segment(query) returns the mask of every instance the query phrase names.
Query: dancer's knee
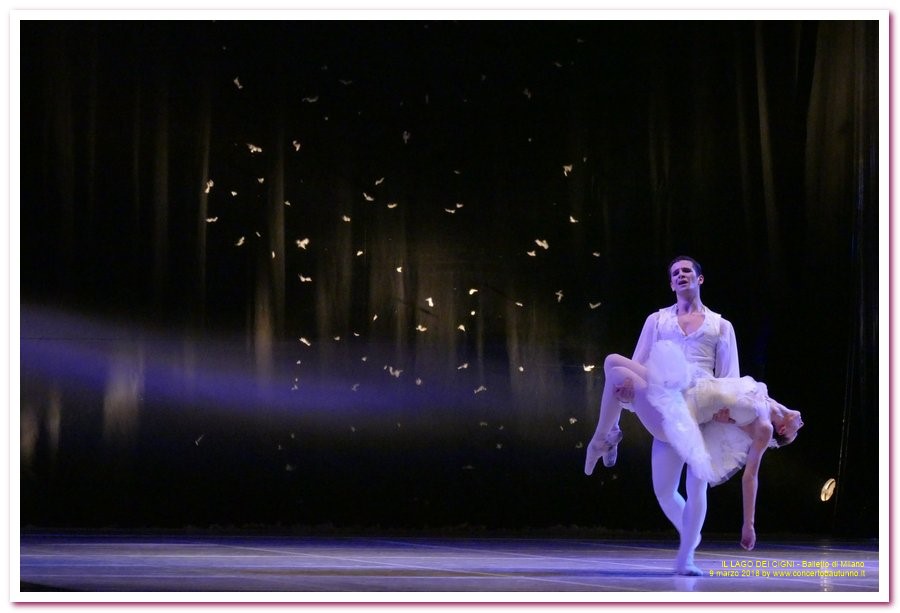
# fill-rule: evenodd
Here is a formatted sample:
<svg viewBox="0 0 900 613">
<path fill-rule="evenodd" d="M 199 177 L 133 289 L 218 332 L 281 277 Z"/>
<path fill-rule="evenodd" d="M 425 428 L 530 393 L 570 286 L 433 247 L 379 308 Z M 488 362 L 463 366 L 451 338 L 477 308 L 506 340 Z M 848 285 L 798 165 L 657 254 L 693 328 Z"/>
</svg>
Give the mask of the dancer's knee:
<svg viewBox="0 0 900 613">
<path fill-rule="evenodd" d="M 678 496 L 677 489 L 677 484 L 673 484 L 667 481 L 660 481 L 654 480 L 653 485 L 654 494 L 661 505 L 668 502 L 676 501 Z"/>
<path fill-rule="evenodd" d="M 613 369 L 617 367 L 623 367 L 627 362 L 627 358 L 619 354 L 614 353 L 606 356 L 604 363 L 604 369 L 607 374 Z"/>
</svg>

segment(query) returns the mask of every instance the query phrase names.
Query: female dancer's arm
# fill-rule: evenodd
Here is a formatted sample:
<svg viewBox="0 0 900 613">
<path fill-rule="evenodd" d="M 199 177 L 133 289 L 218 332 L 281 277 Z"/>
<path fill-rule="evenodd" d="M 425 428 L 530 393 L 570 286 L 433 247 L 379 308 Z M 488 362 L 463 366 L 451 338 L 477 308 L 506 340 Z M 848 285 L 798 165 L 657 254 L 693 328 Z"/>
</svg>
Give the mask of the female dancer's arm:
<svg viewBox="0 0 900 613">
<path fill-rule="evenodd" d="M 773 428 L 771 422 L 762 423 L 758 421 L 752 424 L 749 432 L 752 438 L 752 442 L 747 455 L 747 459 L 742 478 L 743 510 L 743 524 L 741 532 L 741 546 L 748 550 L 752 550 L 755 546 L 756 541 L 755 526 L 755 510 L 758 485 L 758 475 L 762 457 L 768 447 Z"/>
</svg>

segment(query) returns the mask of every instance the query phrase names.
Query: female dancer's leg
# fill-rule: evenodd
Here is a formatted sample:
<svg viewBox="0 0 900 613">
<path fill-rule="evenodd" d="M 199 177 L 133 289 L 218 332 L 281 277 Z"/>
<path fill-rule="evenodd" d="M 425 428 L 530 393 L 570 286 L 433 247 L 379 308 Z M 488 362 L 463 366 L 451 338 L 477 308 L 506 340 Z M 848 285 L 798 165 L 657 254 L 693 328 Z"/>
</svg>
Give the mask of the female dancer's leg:
<svg viewBox="0 0 900 613">
<path fill-rule="evenodd" d="M 604 365 L 605 381 L 600 404 L 600 413 L 594 435 L 587 447 L 585 466 L 585 474 L 592 474 L 597 461 L 607 453 L 616 442 L 610 441 L 610 431 L 618 421 L 622 410 L 621 402 L 629 402 L 645 428 L 655 437 L 665 439 L 662 427 L 662 419 L 660 413 L 646 400 L 646 368 L 639 363 L 618 354 L 610 354 L 605 360 Z"/>
</svg>

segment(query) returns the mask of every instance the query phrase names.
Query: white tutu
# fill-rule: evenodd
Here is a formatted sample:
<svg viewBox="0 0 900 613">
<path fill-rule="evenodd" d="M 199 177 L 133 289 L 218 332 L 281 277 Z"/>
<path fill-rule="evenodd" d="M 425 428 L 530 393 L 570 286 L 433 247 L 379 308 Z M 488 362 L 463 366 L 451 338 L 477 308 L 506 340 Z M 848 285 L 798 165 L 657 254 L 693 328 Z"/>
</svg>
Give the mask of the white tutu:
<svg viewBox="0 0 900 613">
<path fill-rule="evenodd" d="M 672 341 L 658 341 L 652 348 L 646 364 L 647 370 L 647 400 L 662 414 L 662 425 L 668 441 L 691 467 L 695 475 L 702 479 L 710 482 L 716 479 L 710 456 L 696 419 L 689 409 L 683 393 L 691 383 L 690 369 L 682 350 Z"/>
<path fill-rule="evenodd" d="M 702 378 L 692 382 L 692 370 L 680 347 L 672 341 L 659 341 L 653 346 L 647 364 L 647 399 L 661 413 L 663 429 L 669 442 L 690 466 L 698 477 L 716 485 L 725 481 L 743 467 L 752 440 L 739 426 L 749 424 L 767 409 L 765 385 L 757 382 L 750 377 L 735 379 Z M 720 409 L 727 406 L 734 424 L 712 421 L 713 415 Z"/>
</svg>

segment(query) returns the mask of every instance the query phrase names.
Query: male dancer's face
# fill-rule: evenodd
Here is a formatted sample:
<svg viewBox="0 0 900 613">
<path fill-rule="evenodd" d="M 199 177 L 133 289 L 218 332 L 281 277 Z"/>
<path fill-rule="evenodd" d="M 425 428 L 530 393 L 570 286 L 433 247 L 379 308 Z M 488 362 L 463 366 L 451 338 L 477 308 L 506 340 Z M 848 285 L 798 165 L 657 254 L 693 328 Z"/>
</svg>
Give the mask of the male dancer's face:
<svg viewBox="0 0 900 613">
<path fill-rule="evenodd" d="M 688 292 L 695 293 L 699 291 L 699 287 L 703 282 L 703 276 L 696 274 L 692 264 L 689 260 L 679 260 L 672 265 L 670 269 L 670 284 L 672 291 L 677 293 Z"/>
</svg>

